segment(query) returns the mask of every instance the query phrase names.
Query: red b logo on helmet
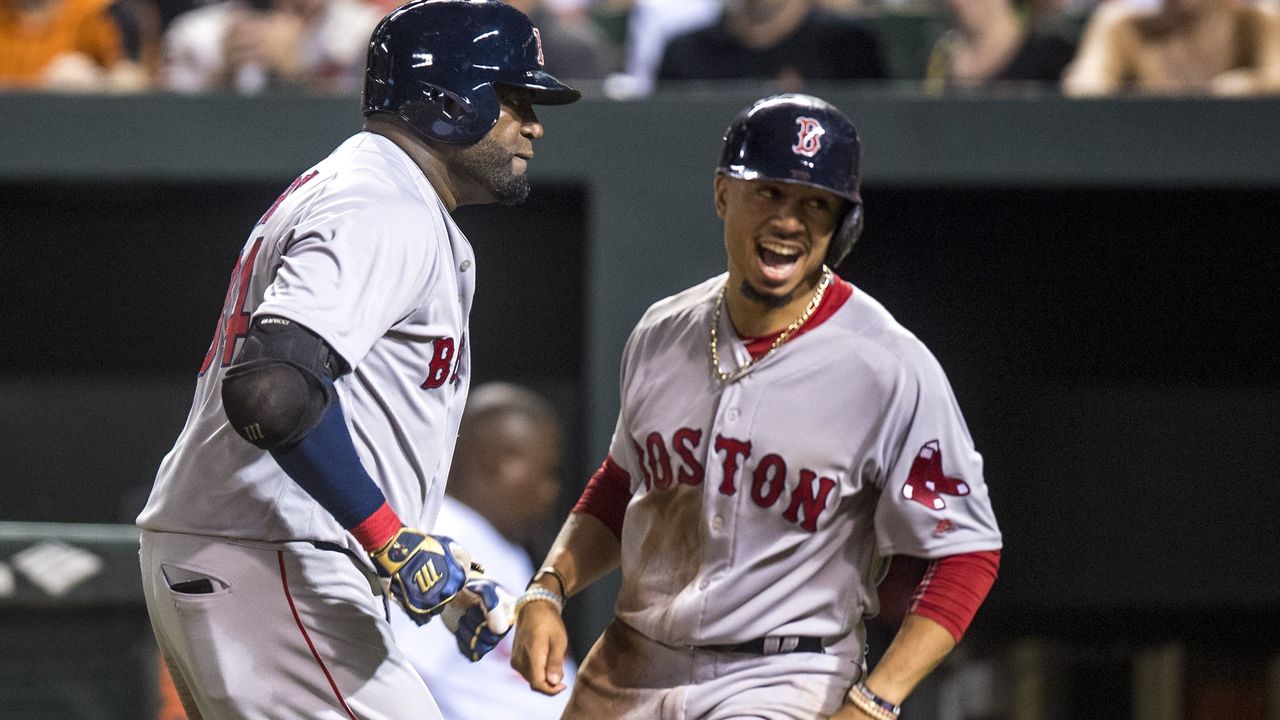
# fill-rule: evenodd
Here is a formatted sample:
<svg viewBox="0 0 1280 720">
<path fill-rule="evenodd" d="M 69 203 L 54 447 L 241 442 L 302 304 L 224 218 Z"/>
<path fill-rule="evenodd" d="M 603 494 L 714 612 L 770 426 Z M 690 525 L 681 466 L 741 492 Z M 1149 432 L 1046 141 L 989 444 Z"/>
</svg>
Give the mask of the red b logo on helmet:
<svg viewBox="0 0 1280 720">
<path fill-rule="evenodd" d="M 537 51 L 537 63 L 539 67 L 545 67 L 545 61 L 542 42 L 539 29 L 535 27 L 531 29 L 535 40 Z"/>
<path fill-rule="evenodd" d="M 821 148 L 821 137 L 826 131 L 816 119 L 801 116 L 795 119 L 799 126 L 797 143 L 791 148 L 794 153 L 808 157 L 813 157 Z"/>
</svg>

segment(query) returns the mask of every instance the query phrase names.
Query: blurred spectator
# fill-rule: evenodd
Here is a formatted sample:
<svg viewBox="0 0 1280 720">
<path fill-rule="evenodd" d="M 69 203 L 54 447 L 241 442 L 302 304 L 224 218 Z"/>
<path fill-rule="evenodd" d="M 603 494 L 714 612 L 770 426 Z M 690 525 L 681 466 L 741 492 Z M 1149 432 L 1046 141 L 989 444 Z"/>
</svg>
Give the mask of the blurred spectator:
<svg viewBox="0 0 1280 720">
<path fill-rule="evenodd" d="M 359 89 L 370 35 L 383 14 L 375 7 L 357 0 L 226 0 L 189 11 L 175 18 L 164 34 L 166 86 L 174 90 L 189 92 L 230 89 L 247 94 L 282 88 L 328 93 L 348 92 Z"/>
<path fill-rule="evenodd" d="M 887 71 L 877 36 L 854 19 L 830 13 L 815 6 L 813 0 L 729 0 L 719 20 L 709 27 L 677 37 L 668 44 L 659 69 L 658 80 L 773 79 L 785 90 L 797 89 L 809 80 L 850 80 L 887 78 Z"/>
<path fill-rule="evenodd" d="M 645 96 L 652 92 L 664 50 L 671 39 L 696 29 L 703 28 L 714 22 L 722 9 L 722 0 L 634 0 L 627 19 L 625 73 L 611 78 L 606 91 L 620 97 Z"/>
<path fill-rule="evenodd" d="M 0 87 L 20 87 L 67 91 L 105 91 L 126 92 L 144 89 L 149 82 L 142 64 L 128 56 L 126 42 L 129 37 L 138 42 L 137 26 L 127 7 L 111 0 L 0 0 Z"/>
<path fill-rule="evenodd" d="M 547 72 L 562 78 L 595 80 L 602 79 L 617 66 L 614 49 L 586 14 L 575 8 L 558 12 L 540 0 L 507 0 L 508 4 L 525 13 L 539 30 L 543 45 Z"/>
<path fill-rule="evenodd" d="M 1063 85 L 1065 93 L 1077 96 L 1106 95 L 1129 89 L 1157 93 L 1207 93 L 1230 96 L 1280 92 L 1280 14 L 1275 3 L 1263 0 L 1254 4 L 1242 4 L 1234 0 L 1164 0 L 1158 8 L 1141 9 L 1114 2 L 1100 4 L 1086 28 L 1078 55 L 1068 69 Z"/>
<path fill-rule="evenodd" d="M 543 530 L 554 529 L 551 514 L 560 491 L 559 469 L 563 442 L 561 423 L 548 402 L 526 388 L 502 383 L 492 383 L 473 389 L 464 412 L 444 502 L 433 531 L 459 540 L 485 567 L 487 574 L 515 594 L 521 592 L 535 571 L 527 548 Z M 393 604 L 393 627 L 400 647 L 426 681 L 445 718 L 517 718 L 527 720 L 559 718 L 570 693 L 550 697 L 534 693 L 510 665 L 512 635 L 508 635 L 488 656 L 473 664 L 457 650 L 456 640 L 439 619 L 420 628 Z M 567 661 L 566 683 L 572 683 L 573 665 Z"/>
<path fill-rule="evenodd" d="M 593 0 L 505 0 L 508 4 L 526 14 L 538 29 L 543 45 L 547 72 L 562 78 L 582 80 L 601 80 L 618 66 L 618 51 L 587 13 Z M 386 14 L 400 5 L 405 0 L 367 0 Z"/>
<path fill-rule="evenodd" d="M 948 86 L 981 86 L 1017 81 L 1032 81 L 1057 84 L 1075 52 L 1075 44 L 1063 38 L 1030 30 L 1017 14 L 1011 0 L 946 0 L 953 27 L 936 42 L 931 53 L 926 72 L 926 82 L 930 90 L 936 91 Z"/>
</svg>

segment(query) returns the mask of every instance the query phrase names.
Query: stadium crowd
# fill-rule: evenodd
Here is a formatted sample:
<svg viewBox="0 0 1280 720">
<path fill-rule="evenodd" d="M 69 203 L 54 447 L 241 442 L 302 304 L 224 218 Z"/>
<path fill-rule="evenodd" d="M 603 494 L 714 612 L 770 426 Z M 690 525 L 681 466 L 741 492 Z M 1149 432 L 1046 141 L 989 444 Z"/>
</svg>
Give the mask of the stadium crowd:
<svg viewBox="0 0 1280 720">
<path fill-rule="evenodd" d="M 1078 97 L 1127 92 L 1232 95 L 1280 92 L 1280 3 L 1275 0 L 522 0 L 512 0 L 542 30 L 549 72 L 581 82 L 588 91 L 620 99 L 646 96 L 662 85 L 740 79 L 770 81 L 779 90 L 795 90 L 812 81 L 921 82 L 930 92 L 1030 84 Z M 358 91 L 370 29 L 396 4 L 393 0 L 0 0 L 0 90 L 42 90 L 73 92 L 278 92 L 347 93 Z"/>
</svg>

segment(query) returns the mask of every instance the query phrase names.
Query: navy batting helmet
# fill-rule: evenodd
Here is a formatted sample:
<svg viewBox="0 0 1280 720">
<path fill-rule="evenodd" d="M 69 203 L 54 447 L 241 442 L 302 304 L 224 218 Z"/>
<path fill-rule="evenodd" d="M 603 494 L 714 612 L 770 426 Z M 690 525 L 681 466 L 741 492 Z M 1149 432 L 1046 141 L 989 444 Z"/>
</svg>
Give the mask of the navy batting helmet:
<svg viewBox="0 0 1280 720">
<path fill-rule="evenodd" d="M 818 98 L 802 94 L 783 94 L 760 99 L 738 114 L 726 131 L 718 172 L 738 179 L 749 180 L 761 179 L 809 185 L 828 191 L 848 201 L 848 206 L 838 225 L 827 254 L 826 264 L 833 268 L 846 257 L 861 232 L 863 221 L 862 201 L 860 196 L 861 146 L 855 129 L 849 118 L 834 106 Z"/>
<path fill-rule="evenodd" d="M 523 13 L 501 2 L 466 0 L 415 0 L 392 11 L 377 26 L 370 39 L 363 99 L 364 115 L 382 112 L 396 114 L 426 138 L 440 142 L 467 144 L 482 138 L 495 124 L 501 111 L 495 84 L 530 88 L 535 104 L 566 104 L 580 99 L 580 93 L 544 71 L 540 33 Z"/>
</svg>

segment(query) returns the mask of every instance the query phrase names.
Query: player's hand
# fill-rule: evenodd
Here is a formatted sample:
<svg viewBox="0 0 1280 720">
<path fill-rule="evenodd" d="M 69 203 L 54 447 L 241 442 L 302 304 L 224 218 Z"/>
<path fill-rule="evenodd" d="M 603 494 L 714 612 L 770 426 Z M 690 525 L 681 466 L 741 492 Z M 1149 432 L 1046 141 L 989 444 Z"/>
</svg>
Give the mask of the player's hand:
<svg viewBox="0 0 1280 720">
<path fill-rule="evenodd" d="M 472 662 L 476 662 L 498 645 L 511 629 L 514 621 L 515 597 L 503 588 L 481 573 L 471 573 L 462 590 L 443 611 L 442 618 L 446 625 L 455 636 L 459 651 Z"/>
<path fill-rule="evenodd" d="M 566 689 L 564 682 L 564 660 L 567 647 L 567 633 L 558 609 L 549 602 L 529 602 L 522 607 L 517 623 L 511 664 L 529 683 L 531 689 L 547 695 L 555 695 Z"/>
<path fill-rule="evenodd" d="M 391 592 L 415 623 L 422 625 L 441 612 L 448 602 L 458 594 L 466 580 L 466 568 L 470 563 L 469 555 L 449 537 L 429 535 L 403 526 L 384 547 L 370 554 L 379 572 L 389 578 Z"/>
</svg>

